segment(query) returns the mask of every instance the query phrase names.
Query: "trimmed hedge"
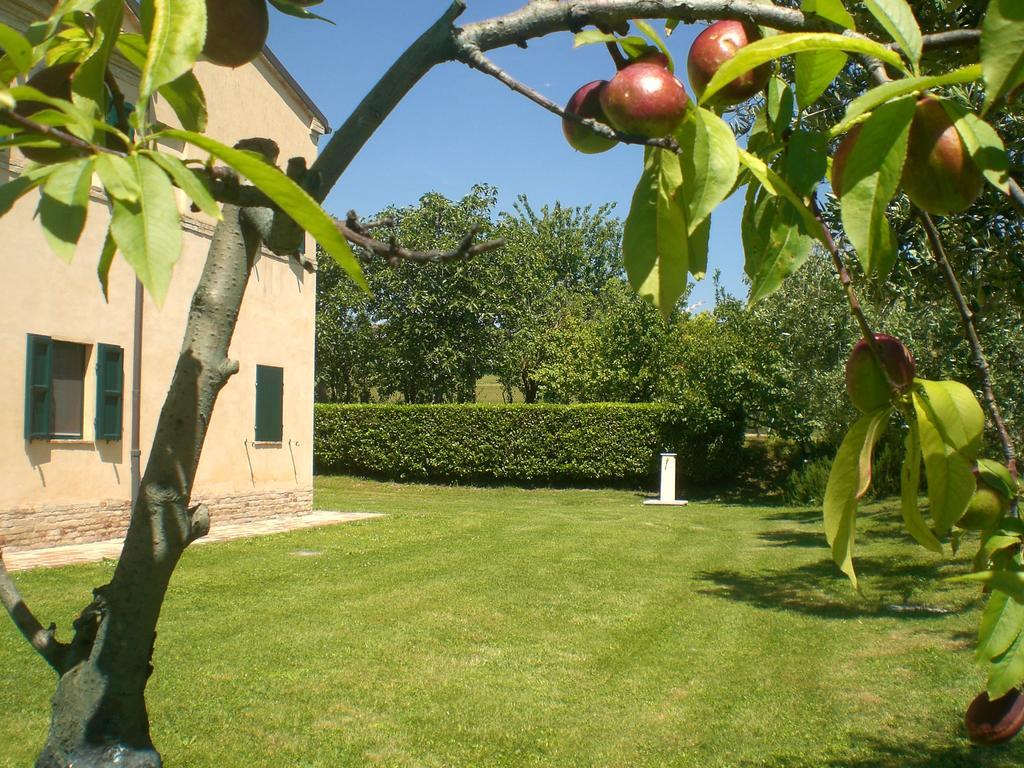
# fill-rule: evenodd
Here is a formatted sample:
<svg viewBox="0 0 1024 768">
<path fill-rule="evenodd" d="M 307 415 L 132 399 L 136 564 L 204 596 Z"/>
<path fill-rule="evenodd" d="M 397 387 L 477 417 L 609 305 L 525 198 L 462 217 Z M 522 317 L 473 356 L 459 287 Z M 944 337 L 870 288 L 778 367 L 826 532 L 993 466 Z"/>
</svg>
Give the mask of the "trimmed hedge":
<svg viewBox="0 0 1024 768">
<path fill-rule="evenodd" d="M 538 483 L 642 483 L 657 473 L 659 452 L 673 449 L 678 455 L 679 475 L 689 482 L 709 483 L 731 476 L 738 467 L 743 438 L 743 419 L 727 416 L 711 406 L 600 403 L 572 405 L 478 404 L 444 405 L 410 405 L 388 404 L 358 405 L 318 404 L 315 408 L 314 456 L 317 472 L 358 474 L 393 479 Z"/>
</svg>

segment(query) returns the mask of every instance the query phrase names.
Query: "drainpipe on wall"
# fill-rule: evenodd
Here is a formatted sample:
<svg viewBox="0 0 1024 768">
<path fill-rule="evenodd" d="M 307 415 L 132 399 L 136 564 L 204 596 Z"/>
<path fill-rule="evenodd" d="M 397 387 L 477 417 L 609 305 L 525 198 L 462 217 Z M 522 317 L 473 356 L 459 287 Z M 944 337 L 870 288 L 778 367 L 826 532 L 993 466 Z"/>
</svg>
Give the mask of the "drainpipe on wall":
<svg viewBox="0 0 1024 768">
<path fill-rule="evenodd" d="M 130 464 L 131 486 L 131 503 L 134 510 L 139 493 L 141 477 L 140 424 L 141 402 L 141 383 L 144 291 L 142 283 L 136 278 L 135 285 L 134 322 L 132 345 L 132 384 L 131 407 Z"/>
</svg>

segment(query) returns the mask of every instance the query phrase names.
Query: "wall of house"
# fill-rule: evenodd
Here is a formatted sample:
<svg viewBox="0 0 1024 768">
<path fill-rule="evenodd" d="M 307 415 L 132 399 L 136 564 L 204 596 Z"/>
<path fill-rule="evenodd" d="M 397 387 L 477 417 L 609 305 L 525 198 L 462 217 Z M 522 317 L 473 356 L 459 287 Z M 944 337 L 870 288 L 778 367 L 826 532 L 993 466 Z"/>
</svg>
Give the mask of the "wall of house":
<svg viewBox="0 0 1024 768">
<path fill-rule="evenodd" d="M 104 300 L 95 270 L 106 230 L 108 206 L 100 190 L 94 189 L 85 231 L 73 261 L 67 265 L 52 254 L 33 215 L 39 196 L 32 192 L 0 221 L 0 276 L 0 356 L 8 373 L 0 382 L 0 544 L 13 548 L 82 542 L 121 535 L 127 522 L 130 493 L 131 390 L 134 275 L 119 256 L 110 272 L 109 301 Z M 315 277 L 290 260 L 262 252 L 253 271 L 229 353 L 241 367 L 219 396 L 199 468 L 193 498 L 208 502 L 214 522 L 309 511 L 312 497 L 312 426 Z M 229 145 L 246 136 L 272 137 L 281 145 L 281 165 L 290 156 L 315 157 L 317 135 L 309 130 L 314 119 L 263 59 L 232 71 L 200 62 L 196 69 L 211 108 L 209 133 Z M 189 211 L 183 195 L 178 198 L 183 217 L 184 245 L 165 304 L 158 308 L 147 294 L 144 301 L 141 442 L 143 468 L 180 345 L 192 292 L 200 276 L 214 222 Z M 82 438 L 72 440 L 24 439 L 27 333 L 88 345 Z M 96 343 L 116 344 L 124 349 L 123 438 L 117 442 L 94 439 Z M 284 368 L 282 441 L 259 444 L 254 439 L 257 364 Z M 0 181 L 6 181 L 23 163 L 17 152 L 0 155 Z M 24 11 L 5 0 L 0 5 L 0 21 L 18 26 Z M 173 124 L 173 114 L 158 102 L 157 118 Z M 202 153 L 187 148 L 184 156 L 203 157 Z M 122 68 L 118 79 L 130 79 L 131 73 Z M 306 253 L 315 252 L 310 238 Z"/>
</svg>

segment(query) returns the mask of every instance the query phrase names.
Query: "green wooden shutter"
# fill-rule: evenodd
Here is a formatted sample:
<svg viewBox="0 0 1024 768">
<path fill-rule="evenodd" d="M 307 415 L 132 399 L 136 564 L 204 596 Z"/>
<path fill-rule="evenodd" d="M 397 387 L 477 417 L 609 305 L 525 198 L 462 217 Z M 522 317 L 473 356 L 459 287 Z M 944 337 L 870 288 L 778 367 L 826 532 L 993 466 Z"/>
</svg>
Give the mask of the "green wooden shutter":
<svg viewBox="0 0 1024 768">
<path fill-rule="evenodd" d="M 281 442 L 283 433 L 283 368 L 270 366 L 256 365 L 256 403 L 255 440 L 259 442 Z"/>
<path fill-rule="evenodd" d="M 52 341 L 50 337 L 32 334 L 27 336 L 25 410 L 25 439 L 49 439 L 51 431 L 51 400 Z"/>
<path fill-rule="evenodd" d="M 123 371 L 124 353 L 122 347 L 99 343 L 97 347 L 96 376 L 96 392 L 95 439 L 100 440 L 118 440 L 122 439 L 123 409 Z"/>
</svg>

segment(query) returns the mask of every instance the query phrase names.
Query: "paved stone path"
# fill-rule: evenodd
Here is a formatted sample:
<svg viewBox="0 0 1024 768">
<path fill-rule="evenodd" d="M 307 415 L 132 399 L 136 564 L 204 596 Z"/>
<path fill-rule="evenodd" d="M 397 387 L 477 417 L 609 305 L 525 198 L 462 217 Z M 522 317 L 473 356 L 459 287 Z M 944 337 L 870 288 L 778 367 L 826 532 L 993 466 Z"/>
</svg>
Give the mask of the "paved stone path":
<svg viewBox="0 0 1024 768">
<path fill-rule="evenodd" d="M 243 523 L 230 523 L 218 524 L 214 519 L 209 533 L 194 544 L 203 544 L 277 533 L 306 528 L 330 525 L 345 522 L 382 517 L 382 513 L 344 512 L 317 510 L 308 515 L 279 517 Z M 4 561 L 9 571 L 94 562 L 116 558 L 121 551 L 122 539 L 116 539 L 85 544 L 61 546 L 41 549 L 4 552 Z"/>
</svg>

